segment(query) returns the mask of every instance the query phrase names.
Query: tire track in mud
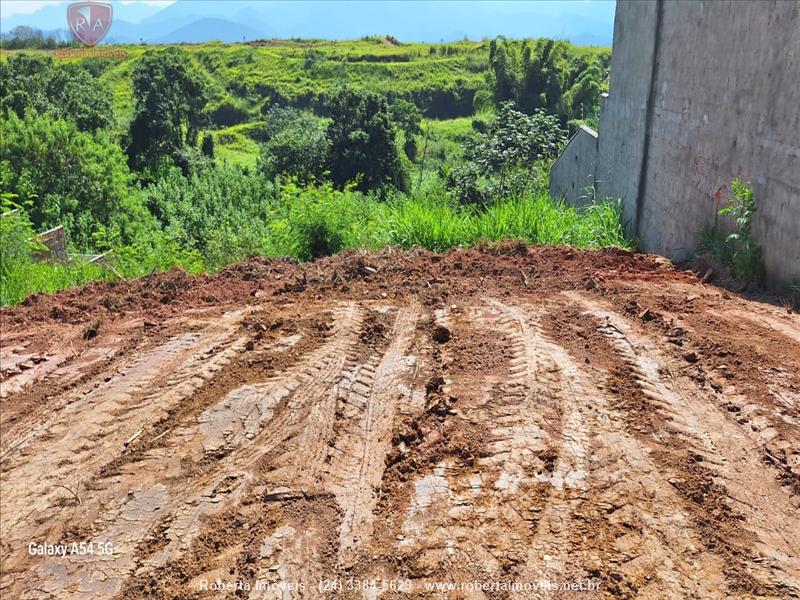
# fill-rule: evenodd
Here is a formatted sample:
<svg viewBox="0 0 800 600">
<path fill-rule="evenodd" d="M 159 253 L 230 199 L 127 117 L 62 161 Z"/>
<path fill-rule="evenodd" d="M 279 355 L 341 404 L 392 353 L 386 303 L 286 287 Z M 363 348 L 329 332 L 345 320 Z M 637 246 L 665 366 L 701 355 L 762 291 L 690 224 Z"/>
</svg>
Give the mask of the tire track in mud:
<svg viewBox="0 0 800 600">
<path fill-rule="evenodd" d="M 686 526 L 690 521 L 686 514 L 675 509 L 676 499 L 641 446 L 620 429 L 618 416 L 611 410 L 595 379 L 543 331 L 544 307 L 501 306 L 516 321 L 530 355 L 534 356 L 538 372 L 549 374 L 545 383 L 562 413 L 554 470 L 548 481 L 549 494 L 538 516 L 538 524 L 525 561 L 515 572 L 515 579 L 525 582 L 547 581 L 554 583 L 588 580 L 603 584 L 603 592 L 618 595 L 660 596 L 667 583 L 689 594 L 709 594 L 720 582 L 721 564 L 692 549 L 689 558 L 675 548 L 691 549 L 700 547 L 700 541 Z M 532 596 L 528 590 L 511 597 L 554 597 L 559 593 L 540 591 Z M 638 508 L 635 516 L 630 513 L 631 502 Z"/>
<path fill-rule="evenodd" d="M 684 500 L 684 506 L 690 511 L 708 549 L 725 558 L 729 589 L 735 593 L 777 595 L 800 595 L 800 534 L 797 529 L 797 512 L 784 488 L 780 487 L 775 472 L 763 467 L 759 440 L 719 408 L 705 390 L 678 374 L 679 365 L 675 364 L 659 349 L 659 345 L 602 302 L 581 293 L 571 293 L 567 295 L 596 320 L 598 332 L 606 337 L 629 371 L 618 371 L 610 389 L 623 397 L 617 403 L 630 430 L 641 442 L 651 448 L 651 454 L 661 470 L 670 474 L 669 481 Z"/>
<path fill-rule="evenodd" d="M 74 400 L 74 387 L 93 381 L 98 386 L 100 378 L 121 363 L 122 352 L 113 345 L 123 345 L 122 337 L 107 340 L 107 345 L 92 348 L 82 353 L 79 360 L 64 360 L 50 372 L 52 378 L 59 378 L 59 383 L 45 391 L 36 390 L 34 386 L 50 383 L 47 377 L 31 382 L 10 380 L 15 389 L 10 391 L 3 385 L 4 393 L 9 393 L 0 400 L 6 405 L 14 406 L 14 410 L 0 415 L 0 431 L 2 431 L 3 446 L 0 452 L 0 462 L 36 436 L 52 418 L 52 414 L 61 412 L 66 405 Z M 50 403 L 51 398 L 58 399 Z"/>
<path fill-rule="evenodd" d="M 761 439 L 763 464 L 780 471 L 780 481 L 793 495 L 794 505 L 800 509 L 800 358 L 799 336 L 800 318 L 786 311 L 712 292 L 697 295 L 695 288 L 664 288 L 656 297 L 651 289 L 636 286 L 634 295 L 608 298 L 625 314 L 648 330 L 654 330 L 663 352 L 680 365 L 675 370 L 699 386 L 751 436 Z M 738 305 L 747 305 L 748 311 L 742 310 Z"/>
<path fill-rule="evenodd" d="M 602 579 L 608 593 L 625 596 L 661 597 L 665 585 L 673 585 L 687 593 L 713 597 L 712 590 L 725 588 L 721 561 L 702 552 L 702 544 L 679 500 L 642 445 L 622 430 L 622 420 L 609 408 L 597 381 L 577 366 L 564 349 L 547 339 L 540 324 L 541 308 L 492 302 L 468 310 L 468 317 L 443 324 L 454 329 L 454 347 L 442 350 L 443 387 L 433 393 L 415 427 L 424 430 L 431 414 L 445 416 L 439 442 L 435 433 L 426 432 L 388 472 L 381 512 L 387 516 L 372 547 L 378 558 L 360 565 L 356 572 L 373 577 L 409 577 L 418 584 L 428 581 L 573 581 L 583 578 Z M 463 338 L 483 339 L 500 338 L 511 350 L 505 368 L 464 378 L 447 367 L 450 353 L 463 353 Z M 464 434 L 480 441 L 473 460 L 467 460 L 451 446 L 461 445 Z M 406 472 L 415 476 L 399 486 L 389 482 Z M 525 591 L 520 597 L 547 597 L 553 594 Z M 508 593 L 497 592 L 473 597 L 508 597 Z"/>
<path fill-rule="evenodd" d="M 759 327 L 771 329 L 785 337 L 796 345 L 800 347 L 800 323 L 797 319 L 779 318 L 772 314 L 768 313 L 754 313 L 739 309 L 729 309 L 723 314 L 714 310 L 707 311 L 719 318 L 729 319 L 734 317 L 738 319 L 743 319 L 750 322 Z"/>
<path fill-rule="evenodd" d="M 372 564 L 370 574 L 396 577 L 397 573 L 386 574 L 393 556 L 403 557 L 401 573 L 420 584 L 429 581 L 492 581 L 506 576 L 527 560 L 527 548 L 535 539 L 541 510 L 546 506 L 558 456 L 557 449 L 563 409 L 554 399 L 552 365 L 545 365 L 540 351 L 528 342 L 530 323 L 520 313 L 499 303 L 467 309 L 466 317 L 453 319 L 445 310 L 436 322 L 447 330 L 454 329 L 454 346 L 442 349 L 442 377 L 440 386 L 431 386 L 428 407 L 414 426 L 423 438 L 406 451 L 403 460 L 430 467 L 412 470 L 416 477 L 395 494 L 400 505 L 383 507 L 404 516 L 380 537 L 394 540 L 391 548 L 374 548 L 384 555 L 383 565 Z M 451 360 L 467 351 L 462 342 L 478 347 L 492 343 L 498 337 L 510 348 L 503 365 L 476 372 L 452 371 Z M 569 481 L 580 476 L 568 457 L 563 472 Z M 444 419 L 440 430 L 424 422 Z"/>
<path fill-rule="evenodd" d="M 264 426 L 275 413 L 279 426 L 296 428 L 302 398 L 314 398 L 314 381 L 321 377 L 334 378 L 338 373 L 336 362 L 343 349 L 352 341 L 359 317 L 358 311 L 348 305 L 342 312 L 342 321 L 323 351 L 312 352 L 305 360 L 261 386 L 245 386 L 244 397 L 249 410 L 242 423 L 251 428 L 231 431 L 223 446 L 215 446 L 215 432 L 202 429 L 203 421 L 211 422 L 215 406 L 210 407 L 197 423 L 183 425 L 170 434 L 170 447 L 154 448 L 150 455 L 137 462 L 131 471 L 111 476 L 109 486 L 95 495 L 111 498 L 100 502 L 93 537 L 115 540 L 115 555 L 105 560 L 43 561 L 39 566 L 38 577 L 68 595 L 70 589 L 80 585 L 93 597 L 107 597 L 117 593 L 125 578 L 136 568 L 158 566 L 184 549 L 197 532 L 201 515 L 216 512 L 226 498 L 241 496 L 251 478 L 248 469 L 261 454 L 257 443 L 241 448 L 242 443 L 266 438 Z M 156 552 L 152 552 L 140 565 L 137 556 L 142 540 L 157 522 L 165 525 L 161 534 L 166 543 Z M 202 379 L 192 372 L 191 383 L 200 384 Z M 237 403 L 226 396 L 218 404 Z M 287 434 L 279 429 L 275 434 L 276 440 Z M 324 364 L 327 359 L 328 368 L 315 367 L 313 363 Z M 210 441 L 209 453 L 203 447 Z M 256 394 L 248 397 L 247 389 Z"/>
<path fill-rule="evenodd" d="M 549 404 L 560 416 L 559 422 L 550 428 L 552 444 L 556 457 L 547 487 L 548 493 L 538 515 L 536 531 L 528 546 L 525 560 L 516 571 L 523 581 L 579 579 L 582 573 L 569 572 L 575 567 L 569 564 L 569 537 L 574 535 L 572 517 L 587 486 L 586 479 L 588 472 L 588 431 L 590 427 L 576 402 L 573 389 L 565 389 L 561 370 L 566 366 L 554 358 L 553 351 L 544 342 L 538 322 L 522 309 L 493 300 L 492 304 L 499 309 L 514 332 L 515 342 L 521 345 L 525 359 L 523 372 L 531 391 L 530 402 L 518 409 L 527 411 L 537 404 Z"/>
<path fill-rule="evenodd" d="M 438 309 L 435 319 L 427 318 L 419 323 L 417 345 L 420 368 L 416 372 L 418 380 L 425 381 L 425 399 L 414 400 L 402 409 L 393 433 L 393 449 L 388 457 L 376 512 L 381 515 L 369 544 L 349 574 L 359 577 L 385 579 L 409 578 L 418 582 L 446 568 L 448 580 L 483 578 L 495 560 L 493 553 L 495 544 L 470 524 L 478 513 L 492 512 L 492 523 L 511 516 L 518 519 L 515 508 L 497 514 L 498 506 L 481 506 L 474 502 L 483 485 L 492 486 L 500 477 L 501 458 L 491 467 L 480 468 L 477 462 L 489 457 L 489 435 L 482 421 L 498 393 L 496 385 L 502 380 L 497 371 L 507 372 L 510 355 L 498 360 L 491 374 L 481 363 L 497 346 L 482 347 L 483 339 L 468 349 L 460 318 L 453 319 L 449 309 Z M 408 597 L 408 592 L 394 593 L 388 590 L 382 597 Z M 512 435 L 513 425 L 509 423 L 502 433 L 506 437 Z M 461 382 L 452 376 L 454 370 L 467 375 Z M 478 322 L 480 313 L 469 311 L 468 319 Z M 510 546 L 512 542 L 499 538 L 496 543 Z M 354 592 L 344 597 L 363 597 Z M 364 597 L 375 597 L 365 590 Z M 460 313 L 466 309 L 450 307 Z M 465 364 L 453 366 L 454 360 Z"/>
<path fill-rule="evenodd" d="M 391 342 L 376 369 L 368 377 L 367 389 L 359 389 L 357 385 L 350 388 L 346 403 L 355 406 L 360 414 L 357 419 L 350 418 L 350 422 L 357 422 L 358 426 L 354 437 L 343 436 L 350 449 L 338 448 L 341 452 L 333 454 L 330 469 L 326 475 L 337 499 L 344 512 L 340 532 L 339 566 L 346 568 L 352 566 L 357 548 L 371 535 L 377 491 L 383 476 L 386 457 L 390 448 L 395 414 L 398 402 L 410 401 L 410 389 L 404 380 L 414 364 L 414 357 L 408 354 L 419 315 L 419 307 L 414 304 L 399 309 L 396 321 L 391 333 Z M 349 454 L 353 459 L 339 462 Z"/>
<path fill-rule="evenodd" d="M 0 398 L 16 405 L 14 399 L 24 392 L 31 393 L 34 386 L 41 386 L 55 379 L 58 380 L 57 391 L 51 395 L 60 395 L 59 392 L 69 390 L 70 384 L 81 375 L 80 370 L 91 370 L 99 363 L 110 363 L 124 344 L 122 336 L 116 335 L 104 339 L 102 344 L 87 349 L 79 354 L 75 353 L 71 343 L 80 340 L 80 331 L 76 327 L 61 340 L 43 353 L 29 354 L 22 347 L 19 352 L 2 353 L 3 375 L 0 379 Z M 8 416 L 3 414 L 3 426 L 7 424 Z"/>
<path fill-rule="evenodd" d="M 743 358 L 740 349 L 729 343 L 722 345 L 706 341 L 707 335 L 700 335 L 696 328 L 700 323 L 685 324 L 691 339 L 701 341 L 699 353 L 703 358 L 696 366 L 708 381 L 722 407 L 729 412 L 742 427 L 750 429 L 763 445 L 762 460 L 767 466 L 780 472 L 779 480 L 796 498 L 795 506 L 800 510 L 800 358 L 800 323 L 796 329 L 788 319 L 780 319 L 770 314 L 751 314 L 738 310 L 723 314 L 713 308 L 704 312 L 712 317 L 709 325 L 716 324 L 723 331 L 746 330 L 750 339 Z M 772 364 L 765 365 L 766 359 L 772 359 Z M 747 369 L 747 375 L 742 377 L 742 369 Z M 705 365 L 710 356 L 712 365 Z"/>
<path fill-rule="evenodd" d="M 72 400 L 38 427 L 12 452 L 5 455 L 2 463 L 3 481 L 2 507 L 4 514 L 17 514 L 25 516 L 15 522 L 3 521 L 2 535 L 5 544 L 18 550 L 31 540 L 44 539 L 57 540 L 86 532 L 74 529 L 77 515 L 95 510 L 101 499 L 89 500 L 93 495 L 87 486 L 108 458 L 124 450 L 126 440 L 173 403 L 179 402 L 226 364 L 237 350 L 234 335 L 241 313 L 232 313 L 200 332 L 179 335 L 141 355 L 125 372 L 75 394 Z M 4 573 L 4 585 L 9 572 L 22 568 L 17 562 L 31 560 L 18 551 L 7 558 L 12 570 Z M 23 521 L 33 526 L 17 527 Z"/>
<path fill-rule="evenodd" d="M 281 485 L 277 489 L 284 499 L 294 502 L 300 497 L 312 499 L 312 507 L 298 520 L 279 521 L 279 526 L 263 543 L 269 550 L 257 562 L 256 582 L 265 590 L 252 593 L 251 598 L 273 598 L 275 589 L 285 589 L 293 582 L 316 582 L 351 566 L 361 549 L 362 543 L 370 538 L 377 494 L 391 440 L 391 433 L 398 404 L 408 400 L 411 392 L 406 380 L 415 364 L 415 357 L 409 352 L 419 314 L 419 306 L 413 304 L 397 309 L 386 350 L 373 352 L 366 360 L 354 354 L 341 380 L 330 391 L 328 398 L 333 401 L 321 414 L 320 420 L 307 428 L 308 438 L 297 441 L 295 456 L 287 452 L 269 460 L 281 468 L 264 474 L 265 480 Z M 318 512 L 313 509 L 313 499 L 318 499 L 326 506 L 335 505 L 337 515 L 334 520 L 326 509 Z M 297 466 L 287 468 L 285 458 L 295 465 L 303 464 L 299 478 Z M 318 592 L 311 590 L 297 597 L 318 597 Z"/>
<path fill-rule="evenodd" d="M 196 473 L 189 473 L 187 483 L 172 487 L 159 514 L 169 515 L 169 523 L 162 534 L 166 541 L 165 546 L 146 558 L 138 568 L 140 576 L 126 583 L 126 596 L 138 590 L 141 585 L 158 578 L 158 573 L 176 563 L 191 551 L 195 539 L 205 531 L 203 522 L 210 517 L 223 517 L 232 511 L 237 512 L 240 504 L 252 496 L 267 495 L 273 501 L 281 496 L 294 497 L 293 490 L 265 487 L 259 476 L 259 462 L 289 440 L 308 430 L 315 413 L 346 365 L 356 339 L 363 316 L 361 310 L 352 303 L 345 303 L 334 314 L 333 331 L 328 342 L 303 357 L 299 362 L 261 384 L 250 384 L 234 390 L 216 404 L 209 407 L 199 419 L 200 426 L 187 426 L 177 438 L 185 437 L 180 446 L 191 448 L 199 440 L 207 464 Z M 299 496 L 304 498 L 305 490 L 300 490 Z M 220 437 L 220 429 L 227 433 Z"/>
</svg>

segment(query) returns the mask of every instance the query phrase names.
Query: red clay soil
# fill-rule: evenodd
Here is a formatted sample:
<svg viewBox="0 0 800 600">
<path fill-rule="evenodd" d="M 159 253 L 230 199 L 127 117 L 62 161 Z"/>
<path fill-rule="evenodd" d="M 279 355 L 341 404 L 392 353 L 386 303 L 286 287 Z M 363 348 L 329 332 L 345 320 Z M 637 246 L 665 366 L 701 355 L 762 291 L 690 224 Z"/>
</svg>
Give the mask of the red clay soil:
<svg viewBox="0 0 800 600">
<path fill-rule="evenodd" d="M 505 245 L 437 254 L 424 251 L 350 252 L 308 264 L 254 258 L 213 275 L 192 277 L 176 270 L 127 283 L 102 283 L 56 294 L 31 296 L 22 306 L 2 310 L 0 383 L 0 525 L 3 598 L 546 598 L 599 597 L 800 598 L 800 317 L 775 301 L 749 300 L 703 282 L 660 257 L 615 251 Z"/>
</svg>

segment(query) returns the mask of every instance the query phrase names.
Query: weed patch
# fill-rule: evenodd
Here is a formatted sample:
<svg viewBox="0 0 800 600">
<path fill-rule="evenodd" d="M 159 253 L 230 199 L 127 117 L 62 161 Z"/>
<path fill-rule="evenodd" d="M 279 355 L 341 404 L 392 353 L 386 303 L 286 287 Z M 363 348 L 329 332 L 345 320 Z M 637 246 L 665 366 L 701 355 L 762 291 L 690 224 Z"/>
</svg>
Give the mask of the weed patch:
<svg viewBox="0 0 800 600">
<path fill-rule="evenodd" d="M 719 263 L 725 266 L 736 280 L 745 283 L 753 283 L 763 287 L 765 279 L 765 271 L 761 248 L 755 241 L 752 234 L 752 220 L 757 208 L 752 188 L 744 181 L 737 179 L 732 182 L 732 194 L 727 205 L 718 211 L 714 225 L 703 229 L 700 237 L 699 252 L 709 254 Z M 730 217 L 734 220 L 732 232 L 726 234 L 725 223 L 720 222 L 720 217 Z"/>
</svg>

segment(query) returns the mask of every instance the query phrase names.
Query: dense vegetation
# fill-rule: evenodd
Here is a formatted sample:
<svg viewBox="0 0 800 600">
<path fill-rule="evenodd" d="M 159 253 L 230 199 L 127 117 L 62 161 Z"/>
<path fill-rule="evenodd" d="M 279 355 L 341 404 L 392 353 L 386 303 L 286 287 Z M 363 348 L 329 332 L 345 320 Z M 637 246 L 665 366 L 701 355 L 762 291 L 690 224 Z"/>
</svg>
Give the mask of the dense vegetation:
<svg viewBox="0 0 800 600">
<path fill-rule="evenodd" d="M 535 243 L 564 243 L 584 246 L 625 245 L 616 205 L 603 203 L 582 214 L 549 199 L 546 170 L 577 118 L 596 113 L 595 103 L 607 79 L 608 51 L 549 41 L 492 41 L 445 44 L 400 44 L 391 39 L 376 38 L 352 42 L 301 41 L 158 48 L 124 47 L 128 58 L 54 59 L 42 52 L 5 53 L 0 64 L 0 194 L 3 203 L 2 304 L 17 302 L 35 290 L 51 290 L 114 274 L 94 265 L 51 266 L 30 261 L 36 231 L 64 224 L 72 253 L 110 253 L 118 274 L 134 276 L 177 265 L 192 271 L 212 269 L 253 254 L 292 256 L 306 260 L 348 248 L 422 245 L 434 250 L 511 237 Z"/>
</svg>

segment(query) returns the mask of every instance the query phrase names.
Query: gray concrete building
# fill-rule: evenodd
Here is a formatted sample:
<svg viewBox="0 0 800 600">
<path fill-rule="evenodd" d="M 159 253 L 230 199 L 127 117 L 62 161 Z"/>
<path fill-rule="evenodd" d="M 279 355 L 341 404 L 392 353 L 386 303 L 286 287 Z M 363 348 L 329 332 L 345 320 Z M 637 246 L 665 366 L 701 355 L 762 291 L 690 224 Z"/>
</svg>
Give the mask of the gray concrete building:
<svg viewBox="0 0 800 600">
<path fill-rule="evenodd" d="M 753 234 L 762 248 L 770 282 L 787 283 L 800 276 L 800 0 L 617 0 L 609 93 L 603 100 L 598 137 L 593 145 L 580 130 L 551 170 L 551 192 L 579 205 L 586 201 L 578 191 L 592 181 L 598 197 L 621 198 L 628 230 L 639 238 L 641 249 L 681 260 L 694 253 L 702 226 L 713 223 L 717 212 L 727 201 L 731 181 L 738 178 L 751 182 L 757 203 Z"/>
</svg>

